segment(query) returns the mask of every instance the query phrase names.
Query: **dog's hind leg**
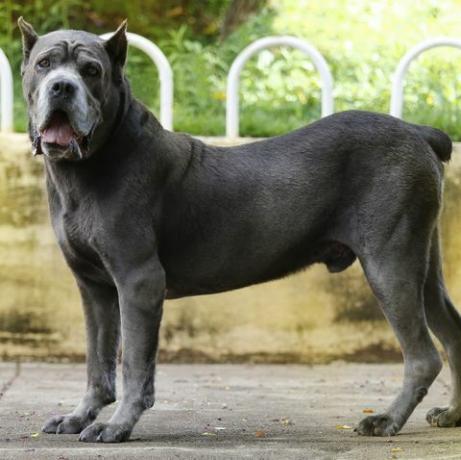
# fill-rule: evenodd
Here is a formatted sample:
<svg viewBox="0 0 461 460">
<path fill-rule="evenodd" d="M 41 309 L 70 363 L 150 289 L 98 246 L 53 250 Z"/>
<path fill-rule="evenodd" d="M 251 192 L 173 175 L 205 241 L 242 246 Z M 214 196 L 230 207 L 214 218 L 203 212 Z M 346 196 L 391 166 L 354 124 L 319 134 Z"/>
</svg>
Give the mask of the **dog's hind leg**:
<svg viewBox="0 0 461 460">
<path fill-rule="evenodd" d="M 42 429 L 44 432 L 61 434 L 79 433 L 94 421 L 101 409 L 115 400 L 115 384 L 116 360 L 119 340 L 120 320 L 117 291 L 113 286 L 96 284 L 79 278 L 78 283 L 80 289 L 85 316 L 87 333 L 87 391 L 78 406 L 70 414 L 53 416 L 45 424 Z"/>
<path fill-rule="evenodd" d="M 427 420 L 432 426 L 446 427 L 461 426 L 461 317 L 449 299 L 444 284 L 441 259 L 440 243 L 436 230 L 432 240 L 429 270 L 424 293 L 426 314 L 429 326 L 441 343 L 446 351 L 451 371 L 452 389 L 452 396 L 449 406 L 441 408 L 437 407 L 430 410 L 427 415 Z"/>
<path fill-rule="evenodd" d="M 356 430 L 361 435 L 385 436 L 394 435 L 400 430 L 417 405 L 427 393 L 428 389 L 440 371 L 442 363 L 438 353 L 431 339 L 426 322 L 423 300 L 423 292 L 427 271 L 430 241 L 432 230 L 431 225 L 427 225 L 407 214 L 396 219 L 388 233 L 382 231 L 380 237 L 372 236 L 366 242 L 359 257 L 369 282 L 380 303 L 385 315 L 392 327 L 400 343 L 404 359 L 404 380 L 402 390 L 384 413 L 367 417 L 360 422 Z"/>
</svg>

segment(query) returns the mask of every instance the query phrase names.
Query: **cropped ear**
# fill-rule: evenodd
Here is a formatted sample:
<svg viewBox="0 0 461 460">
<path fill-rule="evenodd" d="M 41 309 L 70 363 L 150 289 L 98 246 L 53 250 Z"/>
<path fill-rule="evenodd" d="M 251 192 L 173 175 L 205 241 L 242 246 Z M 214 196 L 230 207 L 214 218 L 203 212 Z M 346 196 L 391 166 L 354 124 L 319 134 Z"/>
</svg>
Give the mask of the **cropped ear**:
<svg viewBox="0 0 461 460">
<path fill-rule="evenodd" d="M 27 64 L 31 51 L 33 47 L 37 41 L 39 37 L 33 28 L 32 25 L 25 21 L 21 15 L 18 20 L 18 25 L 22 35 L 23 55 L 23 64 Z"/>
<path fill-rule="evenodd" d="M 126 18 L 120 25 L 114 33 L 108 40 L 104 42 L 104 46 L 112 62 L 114 74 L 114 77 L 117 82 L 121 81 L 122 71 L 126 60 L 128 43 L 126 34 L 127 24 Z"/>
</svg>

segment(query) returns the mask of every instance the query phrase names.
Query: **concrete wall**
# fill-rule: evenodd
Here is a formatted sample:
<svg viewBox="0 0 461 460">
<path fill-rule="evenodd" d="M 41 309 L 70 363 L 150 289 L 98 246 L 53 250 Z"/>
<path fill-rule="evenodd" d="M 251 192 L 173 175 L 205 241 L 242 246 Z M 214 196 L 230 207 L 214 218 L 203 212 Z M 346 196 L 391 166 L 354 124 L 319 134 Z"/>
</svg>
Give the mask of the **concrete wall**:
<svg viewBox="0 0 461 460">
<path fill-rule="evenodd" d="M 360 267 L 357 263 L 347 271 L 337 275 L 330 275 L 324 266 L 315 266 L 302 273 L 283 280 L 227 293 L 166 302 L 161 341 L 161 360 L 223 361 L 322 362 L 338 359 L 377 361 L 399 359 L 400 355 L 394 338 L 364 280 Z M 58 250 L 49 224 L 43 176 L 42 158 L 33 158 L 25 134 L 0 135 L 0 357 L 11 359 L 22 357 L 38 359 L 83 359 L 85 350 L 84 325 L 77 290 Z M 459 217 L 461 213 L 461 159 L 457 153 L 447 169 L 445 207 L 443 215 L 443 234 L 445 253 L 445 271 L 453 299 L 461 305 L 461 242 Z"/>
</svg>

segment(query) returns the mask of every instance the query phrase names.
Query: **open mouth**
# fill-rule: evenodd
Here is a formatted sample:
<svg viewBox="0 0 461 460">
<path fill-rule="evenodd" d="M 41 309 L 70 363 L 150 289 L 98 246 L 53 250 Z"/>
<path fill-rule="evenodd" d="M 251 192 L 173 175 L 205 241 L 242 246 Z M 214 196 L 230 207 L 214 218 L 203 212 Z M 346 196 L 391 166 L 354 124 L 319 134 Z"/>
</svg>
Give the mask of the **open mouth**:
<svg viewBox="0 0 461 460">
<path fill-rule="evenodd" d="M 74 139 L 78 141 L 79 137 L 72 127 L 66 113 L 62 111 L 55 111 L 47 121 L 45 127 L 41 133 L 42 141 L 51 144 L 56 144 L 62 147 L 68 147 L 72 141 Z"/>
<path fill-rule="evenodd" d="M 50 114 L 40 131 L 38 137 L 34 143 L 34 154 L 46 153 L 46 151 L 51 149 L 56 151 L 69 152 L 71 155 L 76 153 L 81 160 L 88 149 L 90 135 L 84 135 L 76 131 L 73 127 L 66 112 L 60 110 L 56 110 Z M 41 143 L 45 143 L 47 148 L 43 151 L 41 147 Z"/>
</svg>

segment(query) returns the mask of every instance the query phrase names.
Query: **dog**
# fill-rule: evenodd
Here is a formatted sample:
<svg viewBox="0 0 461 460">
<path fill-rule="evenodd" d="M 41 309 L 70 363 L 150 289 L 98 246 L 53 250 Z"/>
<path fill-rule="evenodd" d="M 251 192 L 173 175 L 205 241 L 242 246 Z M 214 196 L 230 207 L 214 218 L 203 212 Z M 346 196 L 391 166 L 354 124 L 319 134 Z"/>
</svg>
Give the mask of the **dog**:
<svg viewBox="0 0 461 460">
<path fill-rule="evenodd" d="M 132 96 L 123 71 L 127 52 L 126 21 L 106 40 L 84 31 L 60 30 L 39 37 L 30 24 L 20 18 L 23 46 L 23 91 L 28 107 L 30 137 L 35 155 L 43 154 L 51 220 L 56 238 L 80 290 L 86 320 L 88 388 L 74 412 L 47 420 L 42 430 L 47 433 L 80 433 L 80 441 L 119 442 L 127 440 L 144 410 L 154 405 L 154 371 L 164 299 L 221 292 L 279 278 L 321 262 L 332 272 L 340 272 L 359 259 L 369 283 L 401 345 L 404 361 L 403 388 L 385 413 L 364 417 L 355 430 L 361 435 L 388 436 L 396 434 L 425 395 L 443 365 L 430 336 L 428 325 L 446 349 L 453 378 L 453 394 L 449 406 L 432 409 L 426 417 L 430 424 L 443 427 L 461 425 L 461 319 L 448 296 L 443 280 L 438 225 L 443 185 L 443 163 L 451 157 L 451 139 L 440 130 L 408 123 L 387 115 L 356 111 L 333 114 L 289 134 L 240 146 L 215 148 L 187 135 L 166 131 L 146 108 Z M 101 409 L 116 400 L 115 383 L 117 349 L 122 336 L 123 396 L 108 424 L 94 422 Z"/>
</svg>

